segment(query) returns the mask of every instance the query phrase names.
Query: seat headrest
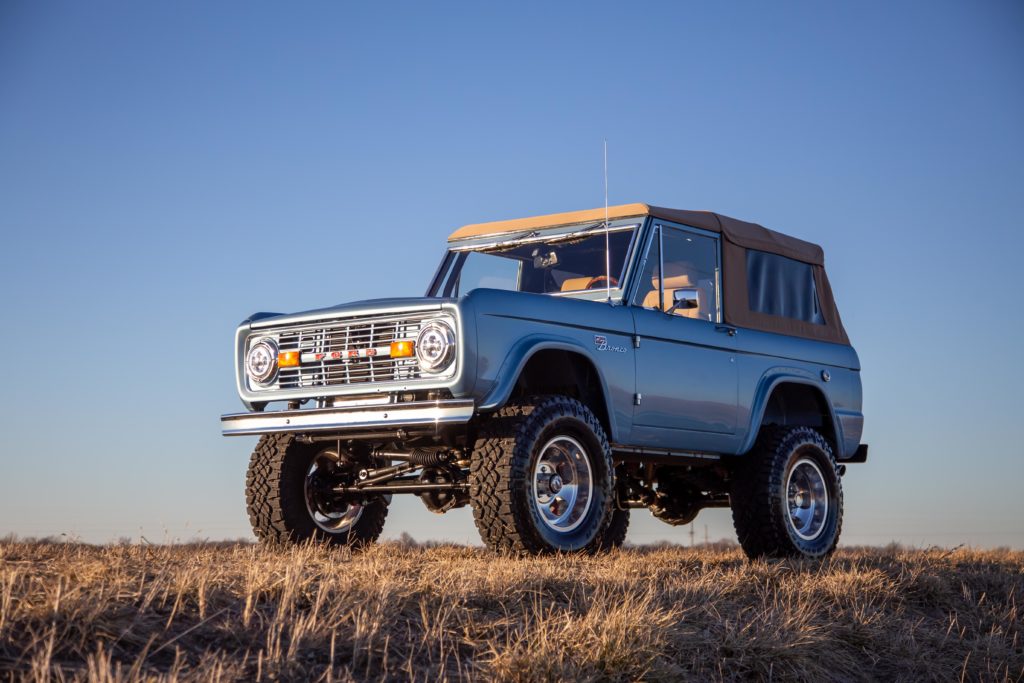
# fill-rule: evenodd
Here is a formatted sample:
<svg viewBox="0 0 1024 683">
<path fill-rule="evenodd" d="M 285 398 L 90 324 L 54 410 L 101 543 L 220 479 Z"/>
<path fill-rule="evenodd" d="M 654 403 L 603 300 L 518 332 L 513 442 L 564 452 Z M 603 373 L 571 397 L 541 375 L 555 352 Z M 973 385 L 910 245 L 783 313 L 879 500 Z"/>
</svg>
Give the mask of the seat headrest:
<svg viewBox="0 0 1024 683">
<path fill-rule="evenodd" d="M 696 283 L 691 278 L 689 274 L 680 274 L 682 275 L 670 276 L 665 279 L 665 289 L 676 289 L 686 287 L 695 287 Z M 659 278 L 652 278 L 652 287 L 657 291 L 660 282 Z"/>
</svg>

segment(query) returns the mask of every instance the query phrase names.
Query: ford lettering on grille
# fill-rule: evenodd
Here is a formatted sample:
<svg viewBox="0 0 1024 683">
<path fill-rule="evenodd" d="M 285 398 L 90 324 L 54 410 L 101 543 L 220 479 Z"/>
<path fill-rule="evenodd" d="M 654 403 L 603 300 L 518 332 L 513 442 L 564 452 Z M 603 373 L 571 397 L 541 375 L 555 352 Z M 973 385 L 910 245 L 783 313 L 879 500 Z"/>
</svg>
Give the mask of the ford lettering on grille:
<svg viewBox="0 0 1024 683">
<path fill-rule="evenodd" d="M 424 316 L 406 316 L 397 317 L 327 321 L 276 330 L 280 352 L 299 351 L 300 366 L 280 368 L 278 388 L 290 389 L 378 382 L 406 381 L 420 378 L 420 368 L 415 357 L 391 358 L 390 345 L 392 341 L 415 340 Z"/>
</svg>

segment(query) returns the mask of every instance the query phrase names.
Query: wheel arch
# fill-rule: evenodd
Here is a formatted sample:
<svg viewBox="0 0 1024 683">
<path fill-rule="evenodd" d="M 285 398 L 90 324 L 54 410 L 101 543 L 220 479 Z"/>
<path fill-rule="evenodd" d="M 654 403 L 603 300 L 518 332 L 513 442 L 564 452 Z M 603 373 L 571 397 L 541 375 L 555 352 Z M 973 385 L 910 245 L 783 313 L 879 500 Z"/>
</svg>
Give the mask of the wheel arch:
<svg viewBox="0 0 1024 683">
<path fill-rule="evenodd" d="M 510 353 L 499 374 L 501 379 L 480 404 L 480 411 L 491 411 L 500 409 L 516 397 L 535 394 L 554 393 L 568 395 L 579 400 L 591 409 L 606 431 L 609 440 L 613 440 L 618 430 L 606 380 L 594 360 L 584 347 L 570 341 L 546 340 L 534 341 L 521 344 Z"/>
<path fill-rule="evenodd" d="M 757 392 L 747 436 L 740 452 L 745 453 L 753 447 L 762 428 L 767 424 L 778 424 L 784 426 L 807 426 L 819 429 L 831 445 L 837 459 L 842 458 L 843 435 L 840 423 L 824 388 L 813 379 L 792 373 L 777 373 L 764 376 Z"/>
</svg>

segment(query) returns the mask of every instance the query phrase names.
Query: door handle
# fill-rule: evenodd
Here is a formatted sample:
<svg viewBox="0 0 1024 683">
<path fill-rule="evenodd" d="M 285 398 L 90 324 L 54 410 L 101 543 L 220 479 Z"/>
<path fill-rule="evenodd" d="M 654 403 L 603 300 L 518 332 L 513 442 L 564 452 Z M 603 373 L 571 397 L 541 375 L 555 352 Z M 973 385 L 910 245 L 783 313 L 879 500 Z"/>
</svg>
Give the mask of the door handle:
<svg viewBox="0 0 1024 683">
<path fill-rule="evenodd" d="M 737 328 L 730 326 L 723 325 L 719 325 L 715 328 L 717 332 L 722 332 L 727 333 L 730 337 L 734 337 L 737 333 Z"/>
</svg>

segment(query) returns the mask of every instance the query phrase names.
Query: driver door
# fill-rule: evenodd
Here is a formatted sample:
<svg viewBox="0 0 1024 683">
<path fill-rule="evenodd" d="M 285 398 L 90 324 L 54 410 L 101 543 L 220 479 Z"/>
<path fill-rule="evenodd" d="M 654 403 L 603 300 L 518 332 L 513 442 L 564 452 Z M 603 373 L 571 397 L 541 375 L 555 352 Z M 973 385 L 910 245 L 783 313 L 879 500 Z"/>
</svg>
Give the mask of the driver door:
<svg viewBox="0 0 1024 683">
<path fill-rule="evenodd" d="M 656 223 L 632 306 L 639 346 L 635 353 L 637 393 L 634 410 L 633 441 L 640 445 L 664 449 L 727 452 L 734 445 L 738 411 L 738 374 L 733 336 L 721 324 L 721 279 L 719 237 L 715 233 Z"/>
</svg>

